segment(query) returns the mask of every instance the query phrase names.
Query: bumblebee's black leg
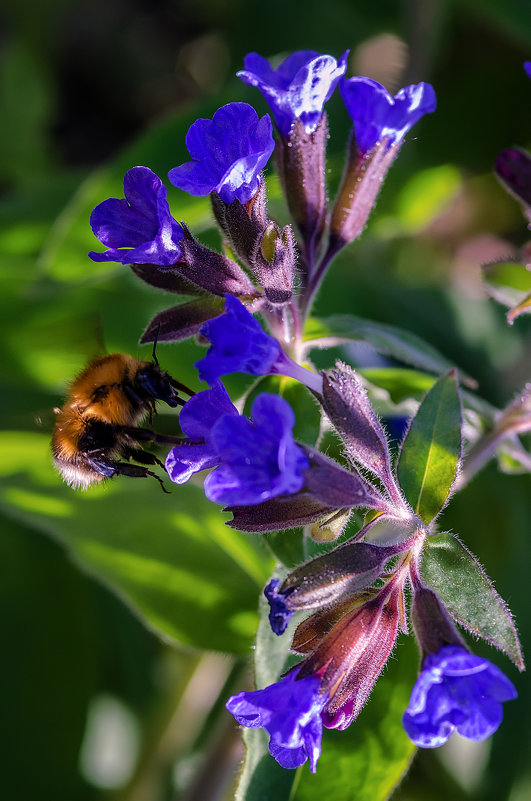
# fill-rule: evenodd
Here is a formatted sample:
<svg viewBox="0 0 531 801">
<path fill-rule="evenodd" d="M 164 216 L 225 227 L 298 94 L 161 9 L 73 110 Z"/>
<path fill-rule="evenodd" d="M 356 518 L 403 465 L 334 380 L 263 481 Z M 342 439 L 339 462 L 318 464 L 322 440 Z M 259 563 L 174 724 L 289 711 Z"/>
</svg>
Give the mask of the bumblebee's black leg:
<svg viewBox="0 0 531 801">
<path fill-rule="evenodd" d="M 185 438 L 171 435 L 158 434 L 148 429 L 133 427 L 124 427 L 120 429 L 123 433 L 127 434 L 130 439 L 136 442 L 152 442 L 162 444 L 181 444 Z"/>
<path fill-rule="evenodd" d="M 115 475 L 122 475 L 132 477 L 153 477 L 158 481 L 162 489 L 165 494 L 171 494 L 165 487 L 161 478 L 155 473 L 140 465 L 131 464 L 123 462 L 116 462 L 102 458 L 94 457 L 88 457 L 87 461 L 95 470 L 103 476 L 109 478 Z"/>
<path fill-rule="evenodd" d="M 131 459 L 144 465 L 152 465 L 156 464 L 165 469 L 164 463 L 155 455 L 140 448 L 132 447 L 127 447 L 122 450 L 124 457 Z"/>
</svg>

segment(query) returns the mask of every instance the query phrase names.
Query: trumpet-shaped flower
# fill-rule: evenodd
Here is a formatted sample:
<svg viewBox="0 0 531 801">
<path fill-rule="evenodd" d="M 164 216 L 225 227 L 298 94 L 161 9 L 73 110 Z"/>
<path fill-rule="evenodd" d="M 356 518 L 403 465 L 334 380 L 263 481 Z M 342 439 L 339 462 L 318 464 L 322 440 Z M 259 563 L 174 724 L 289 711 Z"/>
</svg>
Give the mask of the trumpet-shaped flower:
<svg viewBox="0 0 531 801">
<path fill-rule="evenodd" d="M 320 679 L 314 675 L 297 680 L 297 671 L 293 671 L 278 682 L 263 689 L 250 692 L 241 692 L 229 698 L 226 707 L 240 725 L 251 728 L 264 728 L 270 735 L 269 749 L 271 754 L 283 768 L 297 768 L 309 759 L 311 771 L 315 772 L 321 749 L 322 728 L 321 713 L 326 698 L 320 695 Z"/>
<path fill-rule="evenodd" d="M 458 645 L 447 645 L 437 653 L 430 653 L 424 661 L 422 670 L 413 689 L 409 705 L 403 716 L 403 724 L 407 734 L 416 745 L 426 748 L 433 748 L 444 744 L 455 730 L 464 737 L 477 741 L 488 738 L 498 729 L 503 717 L 502 702 L 516 698 L 517 694 L 512 682 L 494 665 L 486 659 L 474 655 Z"/>
<path fill-rule="evenodd" d="M 282 135 L 287 137 L 295 120 L 299 118 L 307 133 L 313 132 L 317 127 L 321 119 L 325 102 L 329 99 L 346 69 L 347 64 L 348 50 L 344 53 L 338 61 L 330 55 L 321 55 L 314 51 L 298 51 L 287 57 L 277 69 L 273 69 L 267 60 L 256 53 L 251 53 L 246 56 L 244 62 L 244 70 L 236 73 L 244 82 L 259 89 L 270 106 L 275 121 Z"/>
<path fill-rule="evenodd" d="M 393 97 L 379 82 L 363 77 L 354 77 L 342 80 L 340 90 L 348 112 L 354 122 L 354 132 L 359 152 L 363 155 L 371 150 L 377 143 L 386 138 L 389 146 L 400 142 L 415 123 L 426 113 L 434 112 L 436 105 L 436 97 L 432 86 L 426 82 L 404 87 Z"/>
<path fill-rule="evenodd" d="M 243 204 L 255 197 L 260 185 L 260 173 L 267 163 L 274 149 L 271 120 L 267 114 L 259 120 L 257 113 L 249 104 L 234 101 L 218 109 L 212 119 L 198 119 L 189 129 L 185 141 L 192 160 L 170 170 L 168 177 L 173 185 L 193 195 L 203 196 L 215 191 L 225 203 L 231 204 L 236 200 Z"/>
<path fill-rule="evenodd" d="M 109 249 L 103 253 L 89 252 L 90 259 L 97 262 L 116 261 L 125 264 L 152 264 L 164 267 L 172 266 L 182 257 L 181 241 L 184 237 L 184 230 L 171 215 L 167 200 L 166 188 L 156 174 L 146 167 L 137 166 L 129 170 L 124 177 L 124 199 L 111 198 L 104 201 L 94 208 L 90 218 L 90 224 L 95 235 Z"/>
<path fill-rule="evenodd" d="M 257 395 L 251 410 L 251 420 L 239 414 L 232 404 L 222 384 L 218 382 L 212 389 L 193 396 L 185 405 L 181 413 L 181 426 L 188 439 L 170 451 L 166 460 L 166 469 L 172 481 L 179 484 L 186 483 L 193 473 L 207 468 L 216 467 L 204 481 L 205 494 L 212 501 L 227 505 L 254 505 L 279 495 L 297 493 L 304 485 L 304 471 L 309 468 L 309 460 L 293 438 L 294 413 L 288 403 L 279 396 L 266 394 Z"/>
</svg>

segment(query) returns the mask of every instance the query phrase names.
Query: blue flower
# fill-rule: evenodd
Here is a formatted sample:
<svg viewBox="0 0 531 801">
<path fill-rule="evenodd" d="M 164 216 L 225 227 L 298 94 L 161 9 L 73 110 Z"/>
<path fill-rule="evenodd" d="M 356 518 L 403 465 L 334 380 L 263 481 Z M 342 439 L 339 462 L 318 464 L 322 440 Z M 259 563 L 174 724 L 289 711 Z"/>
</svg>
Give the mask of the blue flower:
<svg viewBox="0 0 531 801">
<path fill-rule="evenodd" d="M 181 427 L 189 439 L 172 449 L 166 459 L 166 469 L 172 481 L 181 484 L 189 480 L 192 474 L 204 469 L 216 467 L 204 480 L 205 495 L 214 502 L 226 505 L 254 505 L 279 495 L 297 493 L 304 485 L 304 473 L 309 467 L 309 460 L 293 439 L 294 414 L 288 403 L 278 395 L 258 394 L 251 409 L 252 421 L 238 414 L 222 384 L 218 382 L 213 388 L 193 396 L 184 406 L 180 416 Z"/>
<path fill-rule="evenodd" d="M 206 477 L 204 486 L 207 497 L 214 502 L 230 506 L 256 505 L 277 496 L 293 494 L 299 491 L 304 484 L 304 473 L 309 467 L 309 461 L 301 448 L 294 441 L 292 432 L 295 416 L 289 404 L 280 396 L 263 393 L 257 396 L 251 408 L 251 421 L 245 417 L 222 416 L 212 430 L 210 436 L 219 458 L 219 466 Z"/>
<path fill-rule="evenodd" d="M 267 599 L 270 606 L 269 621 L 272 629 L 275 634 L 279 635 L 283 634 L 286 629 L 289 622 L 293 615 L 293 611 L 289 610 L 286 604 L 286 594 L 277 592 L 281 582 L 277 579 L 271 579 L 264 589 L 264 594 Z"/>
<path fill-rule="evenodd" d="M 282 135 L 287 137 L 295 120 L 300 119 L 307 133 L 312 133 L 317 127 L 321 119 L 325 102 L 329 99 L 341 77 L 346 71 L 348 51 L 344 53 L 338 61 L 330 55 L 321 55 L 313 51 L 298 51 L 287 57 L 276 70 L 272 68 L 267 60 L 256 53 L 251 53 L 246 56 L 244 62 L 245 69 L 236 74 L 246 83 L 255 86 L 260 90 L 271 108 L 275 121 Z"/>
<path fill-rule="evenodd" d="M 284 353 L 278 341 L 263 330 L 260 324 L 237 298 L 227 293 L 225 307 L 226 313 L 205 323 L 200 330 L 201 334 L 212 343 L 207 355 L 194 365 L 198 370 L 200 379 L 212 385 L 222 376 L 234 372 L 240 372 L 251 375 L 282 374 L 304 383 L 316 392 L 322 392 L 322 378 L 312 371 L 300 366 Z"/>
<path fill-rule="evenodd" d="M 426 113 L 434 112 L 436 105 L 436 97 L 433 87 L 425 82 L 404 87 L 393 98 L 381 84 L 363 76 L 341 80 L 340 90 L 348 112 L 354 123 L 354 133 L 359 151 L 363 156 L 385 137 L 389 146 L 400 143 L 412 126 Z"/>
<path fill-rule="evenodd" d="M 527 75 L 531 78 L 531 61 L 525 61 L 523 67 L 524 65 L 524 69 Z"/>
<path fill-rule="evenodd" d="M 182 431 L 188 438 L 179 445 L 171 449 L 166 458 L 165 466 L 169 476 L 173 482 L 180 484 L 186 483 L 194 473 L 217 466 L 220 461 L 218 453 L 212 441 L 211 435 L 213 428 L 218 421 L 225 417 L 238 417 L 238 412 L 232 403 L 225 388 L 219 380 L 213 388 L 196 394 L 185 403 L 181 411 L 179 419 Z"/>
<path fill-rule="evenodd" d="M 435 654 L 429 654 L 424 661 L 423 668 L 413 689 L 409 705 L 403 716 L 403 725 L 410 739 L 418 746 L 426 748 L 438 747 L 446 742 L 455 729 L 464 737 L 477 741 L 485 739 L 493 734 L 499 726 L 503 718 L 502 702 L 516 698 L 517 694 L 512 682 L 494 665 L 487 660 L 474 655 L 457 645 L 447 645 Z"/>
<path fill-rule="evenodd" d="M 201 334 L 212 343 L 207 355 L 195 364 L 199 372 L 200 380 L 213 384 L 220 376 L 235 372 L 241 372 L 252 375 L 263 375 L 269 373 L 283 352 L 278 341 L 265 332 L 260 324 L 238 299 L 231 295 L 226 295 L 225 309 L 226 313 L 205 323 L 201 329 Z"/>
<path fill-rule="evenodd" d="M 259 120 L 255 110 L 246 103 L 232 102 L 218 109 L 212 119 L 199 119 L 190 127 L 185 140 L 189 153 L 193 160 L 170 170 L 168 177 L 173 185 L 193 195 L 203 196 L 215 191 L 223 201 L 229 204 L 236 200 L 243 204 L 254 198 L 260 184 L 260 173 L 267 163 L 274 149 L 271 120 L 267 114 Z"/>
<path fill-rule="evenodd" d="M 129 170 L 124 177 L 124 189 L 125 199 L 111 198 L 97 205 L 90 216 L 90 224 L 95 235 L 109 249 L 103 253 L 89 252 L 90 258 L 97 262 L 115 261 L 125 264 L 153 264 L 165 267 L 173 265 L 182 257 L 182 251 L 179 243 L 184 237 L 184 231 L 171 215 L 167 201 L 166 188 L 156 174 L 146 167 L 137 166 Z"/>
<path fill-rule="evenodd" d="M 310 676 L 297 680 L 297 671 L 293 671 L 279 681 L 261 690 L 240 693 L 228 699 L 226 707 L 240 725 L 251 728 L 264 728 L 270 735 L 269 749 L 271 754 L 283 768 L 297 768 L 309 759 L 311 771 L 315 772 L 321 749 L 322 730 L 321 713 L 326 698 L 319 694 L 320 680 L 315 676 Z"/>
</svg>

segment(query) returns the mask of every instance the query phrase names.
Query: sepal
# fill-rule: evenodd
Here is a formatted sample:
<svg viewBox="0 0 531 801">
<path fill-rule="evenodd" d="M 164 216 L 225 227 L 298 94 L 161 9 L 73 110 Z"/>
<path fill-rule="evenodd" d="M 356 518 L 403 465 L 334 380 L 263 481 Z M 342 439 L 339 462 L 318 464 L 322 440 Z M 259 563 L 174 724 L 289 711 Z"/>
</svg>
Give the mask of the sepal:
<svg viewBox="0 0 531 801">
<path fill-rule="evenodd" d="M 304 258 L 307 266 L 311 268 L 317 255 L 324 231 L 327 212 L 327 200 L 325 176 L 326 160 L 326 145 L 328 137 L 328 126 L 325 112 L 314 131 L 308 133 L 299 118 L 295 121 L 286 137 L 281 136 L 275 150 L 276 165 L 288 206 L 302 238 Z"/>
<path fill-rule="evenodd" d="M 344 614 L 332 628 L 324 631 L 322 639 L 314 650 L 302 663 L 299 674 L 301 678 L 308 675 L 320 675 L 322 690 L 328 693 L 329 699 L 323 710 L 328 713 L 329 723 L 333 723 L 336 713 L 352 700 L 352 715 L 349 714 L 349 723 L 358 714 L 368 697 L 396 642 L 402 602 L 402 589 L 396 586 L 389 593 L 385 589 L 372 599 L 362 604 L 351 612 Z"/>
<path fill-rule="evenodd" d="M 228 294 L 247 299 L 260 297 L 260 291 L 253 283 L 241 267 L 230 259 L 200 244 L 192 235 L 188 228 L 182 223 L 184 234 L 182 242 L 182 269 L 179 263 L 179 272 L 183 277 L 209 293 L 223 297 Z"/>
<path fill-rule="evenodd" d="M 465 648 L 465 644 L 453 623 L 448 613 L 436 594 L 428 588 L 423 586 L 416 586 L 414 590 L 411 609 L 411 617 L 413 628 L 421 649 L 423 660 L 429 653 L 437 653 L 442 648 L 448 645 L 456 645 Z"/>
<path fill-rule="evenodd" d="M 184 277 L 182 268 L 177 264 L 170 267 L 161 268 L 159 265 L 149 264 L 131 264 L 130 266 L 135 275 L 149 285 L 175 294 L 193 296 L 202 295 L 202 289 Z"/>
<path fill-rule="evenodd" d="M 232 528 L 243 531 L 260 533 L 280 531 L 300 527 L 331 516 L 336 510 L 332 507 L 312 497 L 310 493 L 304 491 L 296 495 L 279 497 L 251 507 L 247 506 L 229 506 L 222 510 L 233 514 L 233 519 L 226 524 Z"/>
<path fill-rule="evenodd" d="M 222 200 L 216 192 L 211 193 L 211 202 L 214 215 L 230 248 L 245 265 L 252 269 L 254 265 L 253 257 L 262 234 L 267 224 L 265 186 L 265 181 L 261 179 L 258 191 L 253 199 L 242 205 L 236 198 L 230 205 Z"/>
<path fill-rule="evenodd" d="M 400 149 L 401 142 L 391 145 L 384 139 L 378 142 L 371 151 L 365 154 L 359 152 L 354 134 L 351 134 L 347 159 L 340 187 L 332 210 L 328 251 L 330 256 L 338 252 L 362 233 L 386 175 Z"/>
<path fill-rule="evenodd" d="M 367 393 L 355 371 L 346 364 L 339 363 L 335 369 L 323 374 L 323 407 L 346 447 L 349 458 L 365 467 L 378 477 L 389 490 L 393 485 L 389 450 L 385 433 L 370 403 Z"/>
<path fill-rule="evenodd" d="M 366 507 L 385 510 L 387 506 L 386 502 L 373 486 L 366 481 L 355 470 L 347 470 L 338 463 L 317 450 L 308 446 L 302 446 L 310 460 L 310 467 L 305 474 L 305 487 L 316 500 L 336 509 L 359 507 Z"/>
<path fill-rule="evenodd" d="M 497 157 L 494 170 L 496 175 L 502 184 L 518 201 L 524 205 L 528 217 L 531 212 L 531 155 L 524 150 L 519 148 L 509 148 L 502 151 Z"/>
<path fill-rule="evenodd" d="M 175 342 L 197 335 L 205 322 L 223 313 L 224 303 L 222 299 L 215 296 L 203 296 L 201 298 L 180 304 L 162 311 L 155 316 L 148 325 L 140 340 L 140 344 L 156 341 Z"/>
<path fill-rule="evenodd" d="M 386 562 L 397 553 L 396 548 L 383 548 L 365 543 L 347 543 L 298 567 L 289 574 L 279 588 L 278 593 L 284 596 L 286 607 L 292 611 L 307 609 L 314 609 L 326 606 L 369 587 L 381 574 Z"/>
</svg>

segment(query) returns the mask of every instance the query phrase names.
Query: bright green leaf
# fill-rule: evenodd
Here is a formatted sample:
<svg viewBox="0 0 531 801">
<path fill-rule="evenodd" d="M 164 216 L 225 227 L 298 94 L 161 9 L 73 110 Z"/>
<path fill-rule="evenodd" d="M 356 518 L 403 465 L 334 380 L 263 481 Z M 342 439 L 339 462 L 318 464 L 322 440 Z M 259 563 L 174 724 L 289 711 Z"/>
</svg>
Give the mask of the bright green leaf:
<svg viewBox="0 0 531 801">
<path fill-rule="evenodd" d="M 51 466 L 48 438 L 44 435 L 24 432 L 4 432 L 0 437 L 0 461 L 1 469 L 0 506 L 6 514 L 56 538 L 66 546 L 82 566 L 126 600 L 147 625 L 164 637 L 192 646 L 246 654 L 256 631 L 256 600 L 270 574 L 272 561 L 259 537 L 236 532 L 225 526 L 219 508 L 205 499 L 201 485 L 171 486 L 171 496 L 163 495 L 154 480 L 115 479 L 86 492 L 74 491 L 64 485 Z"/>
<path fill-rule="evenodd" d="M 445 504 L 455 478 L 461 452 L 461 402 L 455 374 L 451 373 L 439 379 L 427 394 L 421 404 L 403 442 L 398 463 L 398 479 L 407 499 L 417 514 L 428 524 L 438 514 Z"/>
<path fill-rule="evenodd" d="M 455 620 L 476 636 L 481 637 L 505 653 L 522 671 L 523 661 L 519 641 L 511 615 L 504 602 L 494 588 L 488 577 L 476 559 L 455 536 L 445 533 L 429 537 L 422 563 L 422 576 L 427 585 L 437 593 Z"/>
</svg>

